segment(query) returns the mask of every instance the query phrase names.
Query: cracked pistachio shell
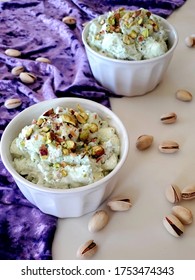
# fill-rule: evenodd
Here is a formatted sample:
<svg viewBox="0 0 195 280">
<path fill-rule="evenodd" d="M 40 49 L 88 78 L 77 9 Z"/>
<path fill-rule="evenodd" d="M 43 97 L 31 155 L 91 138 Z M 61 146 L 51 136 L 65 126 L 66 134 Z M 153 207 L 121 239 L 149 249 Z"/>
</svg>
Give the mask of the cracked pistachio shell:
<svg viewBox="0 0 195 280">
<path fill-rule="evenodd" d="M 27 72 L 21 72 L 19 76 L 20 80 L 24 83 L 27 84 L 31 84 L 35 82 L 36 80 L 36 76 L 34 74 Z"/>
<path fill-rule="evenodd" d="M 107 206 L 109 206 L 112 211 L 125 211 L 129 210 L 132 205 L 130 201 L 130 198 L 124 197 L 117 197 L 115 198 L 114 198 L 109 201 L 108 200 Z"/>
<path fill-rule="evenodd" d="M 24 67 L 21 65 L 17 66 L 15 66 L 11 71 L 11 72 L 13 75 L 17 76 L 22 72 L 24 71 Z"/>
<path fill-rule="evenodd" d="M 142 135 L 138 137 L 136 141 L 136 146 L 138 150 L 144 150 L 148 148 L 152 145 L 153 141 L 153 136 L 151 135 Z"/>
<path fill-rule="evenodd" d="M 163 220 L 163 223 L 168 232 L 175 237 L 177 237 L 181 236 L 184 232 L 184 226 L 180 220 L 174 215 L 172 214 L 168 214 L 170 215 L 165 216 Z"/>
<path fill-rule="evenodd" d="M 191 200 L 195 198 L 195 185 L 189 185 L 191 186 L 187 186 L 184 188 L 183 189 L 181 193 L 182 199 L 185 200 Z"/>
<path fill-rule="evenodd" d="M 108 223 L 109 219 L 109 217 L 106 211 L 104 210 L 99 210 L 94 213 L 89 221 L 88 226 L 89 231 L 91 232 L 95 232 L 99 231 L 105 227 Z"/>
<path fill-rule="evenodd" d="M 173 184 L 170 185 L 166 188 L 165 193 L 167 200 L 172 203 L 177 203 L 181 201 L 181 191 L 177 185 Z"/>
<path fill-rule="evenodd" d="M 188 208 L 178 205 L 172 207 L 172 213 L 185 225 L 191 224 L 193 220 L 193 216 L 191 211 Z"/>
<path fill-rule="evenodd" d="M 160 119 L 162 123 L 167 124 L 171 124 L 176 122 L 177 118 L 177 117 L 176 113 L 172 112 L 171 113 L 167 113 L 162 115 Z"/>
<path fill-rule="evenodd" d="M 91 258 L 97 251 L 97 247 L 98 249 L 96 242 L 95 244 L 94 240 L 90 240 L 80 246 L 77 251 L 77 254 L 76 254 L 78 258 Z"/>
<path fill-rule="evenodd" d="M 8 109 L 14 109 L 20 106 L 22 103 L 21 99 L 17 98 L 9 98 L 11 99 L 7 99 L 4 104 L 4 106 Z"/>
<path fill-rule="evenodd" d="M 167 141 L 163 141 L 159 146 L 159 150 L 160 152 L 169 154 L 177 152 L 179 149 L 179 144 L 177 142 L 170 140 L 165 140 Z"/>
</svg>

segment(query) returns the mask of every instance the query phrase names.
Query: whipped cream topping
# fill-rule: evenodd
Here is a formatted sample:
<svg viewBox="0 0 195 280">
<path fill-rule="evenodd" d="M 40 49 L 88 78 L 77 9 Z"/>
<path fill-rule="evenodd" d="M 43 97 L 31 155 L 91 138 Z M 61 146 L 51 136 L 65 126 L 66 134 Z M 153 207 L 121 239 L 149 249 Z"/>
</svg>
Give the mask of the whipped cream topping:
<svg viewBox="0 0 195 280">
<path fill-rule="evenodd" d="M 156 16 L 148 10 L 142 8 L 138 10 L 125 10 L 124 8 L 120 8 L 114 11 L 111 11 L 106 14 L 100 16 L 96 19 L 92 21 L 89 28 L 89 32 L 87 37 L 87 41 L 91 48 L 100 53 L 106 56 L 113 58 L 127 60 L 140 60 L 149 59 L 160 56 L 167 52 L 168 48 L 167 43 L 168 37 L 168 33 L 163 26 L 159 17 Z"/>
<path fill-rule="evenodd" d="M 109 120 L 101 118 L 97 113 L 85 110 L 78 105 L 77 109 L 59 107 L 51 109 L 41 115 L 37 120 L 33 120 L 31 124 L 24 127 L 12 143 L 10 149 L 13 159 L 14 166 L 18 173 L 31 182 L 53 188 L 72 188 L 90 184 L 102 178 L 115 168 L 119 159 L 120 153 L 120 141 L 115 129 L 109 125 Z"/>
</svg>

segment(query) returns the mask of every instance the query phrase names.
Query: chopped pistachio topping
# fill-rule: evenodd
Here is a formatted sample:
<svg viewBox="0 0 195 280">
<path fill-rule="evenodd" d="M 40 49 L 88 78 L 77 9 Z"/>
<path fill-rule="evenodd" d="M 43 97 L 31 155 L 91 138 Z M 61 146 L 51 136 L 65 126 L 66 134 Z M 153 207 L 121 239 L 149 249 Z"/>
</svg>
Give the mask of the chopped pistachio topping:
<svg viewBox="0 0 195 280">
<path fill-rule="evenodd" d="M 31 125 L 24 127 L 16 139 L 12 142 L 12 151 L 17 147 L 17 157 L 15 157 L 13 152 L 14 163 L 18 172 L 27 179 L 31 181 L 32 176 L 34 182 L 36 181 L 50 187 L 63 188 L 76 187 L 89 184 L 107 175 L 111 171 L 111 167 L 107 168 L 109 164 L 111 156 L 115 155 L 115 162 L 117 163 L 119 156 L 120 148 L 120 143 L 115 130 L 110 127 L 108 121 L 103 119 L 96 113 L 83 109 L 79 104 L 75 109 L 58 107 L 54 109 L 52 108 L 43 113 L 37 120 L 33 120 Z M 112 163 L 112 169 L 114 168 Z"/>
<path fill-rule="evenodd" d="M 87 39 L 88 43 L 94 50 L 111 57 L 122 59 L 132 59 L 137 60 L 146 59 L 162 55 L 168 50 L 167 42 L 168 38 L 168 33 L 161 23 L 161 19 L 146 9 L 130 10 L 126 10 L 123 8 L 119 8 L 119 9 L 111 11 L 106 14 L 100 16 L 96 20 L 92 21 Z"/>
</svg>

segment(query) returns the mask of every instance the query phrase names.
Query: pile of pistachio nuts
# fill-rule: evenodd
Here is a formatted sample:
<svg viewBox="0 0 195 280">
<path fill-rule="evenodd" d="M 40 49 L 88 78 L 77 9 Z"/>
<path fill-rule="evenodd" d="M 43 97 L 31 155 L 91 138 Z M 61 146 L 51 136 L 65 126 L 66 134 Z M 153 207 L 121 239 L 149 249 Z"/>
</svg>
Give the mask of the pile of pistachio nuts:
<svg viewBox="0 0 195 280">
<path fill-rule="evenodd" d="M 28 85 L 35 83 L 37 79 L 36 75 L 34 73 L 28 72 L 22 64 L 16 66 L 11 70 L 11 74 L 14 76 L 18 76 L 21 82 L 25 84 L 30 84 Z M 8 109 L 13 109 L 17 108 L 21 106 L 22 102 L 20 98 L 10 98 L 5 101 L 4 106 Z M 10 57 L 21 58 L 22 58 L 22 52 L 16 49 L 12 48 L 9 48 L 5 50 L 4 54 Z M 68 15 L 62 18 L 62 22 L 71 28 L 76 26 L 76 18 Z M 40 56 L 35 59 L 35 61 L 43 63 L 46 63 L 51 64 L 51 62 L 49 58 Z"/>
<path fill-rule="evenodd" d="M 165 153 L 169 153 L 167 154 L 178 152 L 180 147 L 178 143 L 174 140 L 166 140 L 161 142 L 158 147 L 160 152 Z M 144 134 L 146 135 L 141 135 L 137 138 L 136 143 L 136 148 L 141 151 L 148 149 L 152 145 L 154 138 L 152 135 Z M 193 97 L 192 93 L 187 90 L 183 89 L 178 89 L 175 94 L 175 97 L 179 100 L 184 102 L 188 102 L 192 101 Z M 173 112 L 169 112 L 164 114 L 160 117 L 160 121 L 164 124 L 172 124 L 176 122 L 177 120 L 177 114 Z"/>
<path fill-rule="evenodd" d="M 193 216 L 191 210 L 183 206 L 179 205 L 174 205 L 171 210 L 171 213 L 163 218 L 163 223 L 168 232 L 177 238 L 183 234 L 185 225 L 191 224 L 193 220 Z M 177 185 L 171 184 L 166 190 L 165 194 L 168 201 L 174 204 L 177 204 L 183 200 L 190 200 L 195 199 L 195 185 L 185 187 L 182 192 Z M 159 151 L 163 153 L 176 153 L 179 149 L 179 145 L 176 141 L 172 140 L 164 140 L 159 146 Z M 147 149 L 152 145 L 154 137 L 151 135 L 142 135 L 137 138 L 136 145 L 137 149 L 141 151 Z M 177 99 L 184 102 L 188 102 L 192 101 L 193 96 L 188 90 L 180 89 L 176 91 L 175 95 Z M 177 118 L 177 113 L 172 112 L 161 115 L 160 119 L 163 124 L 171 124 L 176 122 Z"/>
<path fill-rule="evenodd" d="M 92 214 L 92 215 L 89 220 L 88 224 L 88 228 L 89 232 L 94 233 L 96 233 L 101 230 L 108 224 L 109 220 L 109 216 L 107 211 L 102 209 L 103 210 L 98 210 Z M 114 197 L 107 202 L 107 207 L 108 205 L 109 209 L 115 212 L 123 212 L 128 210 L 131 208 L 132 204 L 129 197 L 125 196 L 117 196 L 119 197 Z M 86 242 L 79 247 L 76 254 L 78 258 L 84 258 L 84 259 L 92 257 L 97 251 L 98 247 L 95 241 L 91 239 Z"/>
<path fill-rule="evenodd" d="M 172 209 L 171 214 L 165 216 L 163 220 L 163 223 L 168 232 L 174 236 L 177 237 L 181 236 L 184 232 L 185 228 L 185 225 L 189 225 L 191 224 L 193 220 L 193 216 L 191 210 L 183 206 L 179 205 L 176 205 L 172 207 Z M 183 200 L 185 201 L 187 200 L 191 200 L 195 199 L 195 185 L 191 185 L 184 187 L 181 191 L 180 189 L 177 185 L 173 184 L 172 184 L 166 188 L 165 194 L 168 201 L 173 204 L 177 204 Z"/>
<path fill-rule="evenodd" d="M 26 71 L 23 65 L 16 65 L 11 71 L 12 75 L 17 76 L 19 76 L 20 80 L 24 83 L 27 84 L 31 84 L 35 82 L 37 78 L 35 74 L 31 73 Z M 8 48 L 10 49 L 6 49 L 5 52 L 6 55 L 12 57 L 21 57 L 22 55 L 21 51 L 20 51 L 16 49 Z M 37 57 L 35 60 L 35 61 L 47 63 L 51 64 L 51 62 L 48 58 L 44 57 Z"/>
<path fill-rule="evenodd" d="M 18 65 L 12 68 L 11 73 L 14 76 L 18 76 L 21 82 L 25 84 L 32 84 L 36 82 L 37 78 L 35 74 L 30 72 L 26 71 L 25 67 L 21 64 L 22 65 Z M 22 105 L 22 100 L 19 98 L 9 98 L 5 101 L 4 106 L 8 109 L 14 109 Z M 21 51 L 14 49 L 10 48 L 5 50 L 5 54 L 8 56 L 13 57 L 21 57 L 22 55 Z M 34 60 L 40 62 L 47 63 L 51 64 L 51 62 L 48 58 L 42 57 L 38 57 Z"/>
</svg>

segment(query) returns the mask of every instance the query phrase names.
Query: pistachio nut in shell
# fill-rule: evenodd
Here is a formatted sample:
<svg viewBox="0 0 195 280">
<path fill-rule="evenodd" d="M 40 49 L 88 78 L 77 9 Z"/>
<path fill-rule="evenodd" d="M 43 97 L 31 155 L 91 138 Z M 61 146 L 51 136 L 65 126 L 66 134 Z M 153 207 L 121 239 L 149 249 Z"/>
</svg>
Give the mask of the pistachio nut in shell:
<svg viewBox="0 0 195 280">
<path fill-rule="evenodd" d="M 181 193 L 182 199 L 185 200 L 191 200 L 195 198 L 195 185 L 191 185 L 184 187 Z"/>
<path fill-rule="evenodd" d="M 66 16 L 62 18 L 62 22 L 66 24 L 71 26 L 76 24 L 76 19 L 72 16 Z"/>
<path fill-rule="evenodd" d="M 4 106 L 8 109 L 14 109 L 20 106 L 22 103 L 21 99 L 17 98 L 9 98 L 11 99 L 7 99 L 4 104 Z"/>
<path fill-rule="evenodd" d="M 27 84 L 31 84 L 35 82 L 36 80 L 36 76 L 34 74 L 27 72 L 21 72 L 19 76 L 20 80 L 24 83 Z"/>
<path fill-rule="evenodd" d="M 153 141 L 153 136 L 151 135 L 142 135 L 138 137 L 136 141 L 136 146 L 138 150 L 144 150 L 148 148 L 152 145 Z"/>
<path fill-rule="evenodd" d="M 36 61 L 46 63 L 51 64 L 51 62 L 48 58 L 44 57 L 38 57 L 34 60 Z"/>
<path fill-rule="evenodd" d="M 177 152 L 179 149 L 179 145 L 176 141 L 170 140 L 165 140 L 167 141 L 163 141 L 159 146 L 159 150 L 160 152 L 169 154 Z"/>
<path fill-rule="evenodd" d="M 96 242 L 95 244 L 94 240 L 90 240 L 80 246 L 77 251 L 77 254 L 76 254 L 78 258 L 91 258 L 97 251 L 97 247 L 98 249 Z"/>
<path fill-rule="evenodd" d="M 17 76 L 22 72 L 24 71 L 24 67 L 21 65 L 17 65 L 19 66 L 15 66 L 11 71 L 12 74 L 16 76 Z"/>
<path fill-rule="evenodd" d="M 189 210 L 189 209 L 185 207 L 180 205 L 177 205 L 172 207 L 172 213 L 185 225 L 191 224 L 193 220 L 193 216 L 191 210 Z"/>
<path fill-rule="evenodd" d="M 5 52 L 6 55 L 12 57 L 20 57 L 21 56 L 21 52 L 19 50 L 10 48 L 8 49 L 6 49 Z"/>
<path fill-rule="evenodd" d="M 117 198 L 112 198 L 111 200 L 107 202 L 107 206 L 109 206 L 109 208 L 113 211 L 125 211 L 129 210 L 132 205 L 130 201 L 130 198 L 126 197 L 115 197 Z"/>
<path fill-rule="evenodd" d="M 95 232 L 99 231 L 105 227 L 108 223 L 109 219 L 109 217 L 106 211 L 104 210 L 99 210 L 94 213 L 89 221 L 88 226 L 89 231 L 91 232 Z"/>
<path fill-rule="evenodd" d="M 182 235 L 184 231 L 184 226 L 180 220 L 174 215 L 172 214 L 168 214 L 170 215 L 165 216 L 163 220 L 163 223 L 168 232 L 172 235 L 176 237 L 178 237 Z"/>
<path fill-rule="evenodd" d="M 189 36 L 185 37 L 184 41 L 187 47 L 193 47 L 195 44 L 195 40 L 192 36 Z"/>
<path fill-rule="evenodd" d="M 192 100 L 192 96 L 191 92 L 188 91 L 183 89 L 180 89 L 176 91 L 176 98 L 181 101 L 188 102 L 190 102 Z"/>
<path fill-rule="evenodd" d="M 176 113 L 172 112 L 171 113 L 167 113 L 162 115 L 160 119 L 162 123 L 167 124 L 171 124 L 176 122 L 177 118 L 177 117 Z"/>
<path fill-rule="evenodd" d="M 180 188 L 176 185 L 174 184 L 172 184 L 168 186 L 165 191 L 165 194 L 168 201 L 174 204 L 175 203 L 177 203 L 181 201 L 181 192 Z"/>
</svg>

